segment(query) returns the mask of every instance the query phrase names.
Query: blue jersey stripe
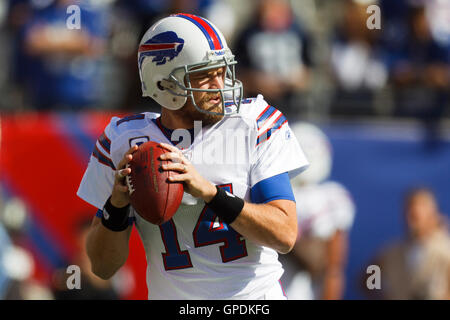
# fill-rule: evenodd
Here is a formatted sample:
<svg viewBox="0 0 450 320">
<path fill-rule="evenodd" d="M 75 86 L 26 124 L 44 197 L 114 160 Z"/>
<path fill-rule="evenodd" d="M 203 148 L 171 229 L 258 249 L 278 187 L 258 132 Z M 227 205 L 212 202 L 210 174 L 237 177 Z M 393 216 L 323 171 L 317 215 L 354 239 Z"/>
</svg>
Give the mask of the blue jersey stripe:
<svg viewBox="0 0 450 320">
<path fill-rule="evenodd" d="M 269 130 L 267 130 L 258 136 L 256 145 L 257 144 L 258 145 L 263 142 L 269 139 L 274 132 L 282 127 L 285 122 L 286 124 L 287 120 L 286 118 L 282 113 L 281 116 L 276 122 L 272 124 L 272 126 L 267 129 Z"/>
<path fill-rule="evenodd" d="M 111 145 L 110 140 L 106 137 L 105 133 L 103 133 L 98 140 L 101 146 L 109 153 L 110 153 L 110 149 Z"/>
<path fill-rule="evenodd" d="M 97 146 L 96 145 L 93 152 L 93 156 L 96 157 L 99 162 L 105 165 L 110 167 L 111 169 L 116 170 L 114 165 L 112 161 L 98 150 Z"/>
<path fill-rule="evenodd" d="M 258 145 L 263 142 L 269 139 L 271 135 L 271 131 L 270 130 L 265 133 L 259 136 L 258 135 L 257 141 L 257 145 Z"/>
<path fill-rule="evenodd" d="M 241 100 L 241 102 L 239 103 L 243 104 L 247 104 L 253 101 L 253 99 L 251 98 L 246 98 L 248 99 Z M 231 105 L 234 105 L 234 101 L 225 101 L 225 106 L 227 107 Z"/>
<path fill-rule="evenodd" d="M 262 128 L 263 123 L 275 112 L 276 112 L 276 109 L 274 107 L 270 106 L 257 120 L 258 130 L 261 126 Z"/>
<path fill-rule="evenodd" d="M 281 128 L 282 124 L 287 120 L 285 116 L 283 114 L 278 121 L 272 125 L 271 130 L 272 131 L 274 131 L 280 128 Z"/>
</svg>

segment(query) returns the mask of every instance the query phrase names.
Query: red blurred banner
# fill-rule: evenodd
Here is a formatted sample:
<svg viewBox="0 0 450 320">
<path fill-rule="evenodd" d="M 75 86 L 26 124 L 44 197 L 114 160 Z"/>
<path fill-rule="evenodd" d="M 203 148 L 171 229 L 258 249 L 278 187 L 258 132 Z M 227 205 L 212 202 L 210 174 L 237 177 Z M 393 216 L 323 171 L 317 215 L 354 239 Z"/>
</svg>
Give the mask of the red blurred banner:
<svg viewBox="0 0 450 320">
<path fill-rule="evenodd" d="M 34 278 L 45 285 L 50 285 L 52 274 L 56 268 L 64 268 L 71 264 L 79 250 L 77 228 L 80 222 L 94 216 L 97 210 L 76 196 L 76 192 L 86 168 L 96 140 L 101 134 L 112 116 L 124 116 L 124 114 L 88 113 L 25 113 L 14 115 L 5 115 L 0 118 L 0 181 L 4 198 L 19 197 L 25 204 L 31 221 L 26 231 L 27 247 L 35 258 Z M 132 290 L 121 297 L 125 299 L 147 299 L 147 290 L 145 280 L 146 263 L 144 249 L 135 228 L 130 239 L 130 254 L 125 267 L 132 271 L 133 279 L 130 283 Z"/>
</svg>

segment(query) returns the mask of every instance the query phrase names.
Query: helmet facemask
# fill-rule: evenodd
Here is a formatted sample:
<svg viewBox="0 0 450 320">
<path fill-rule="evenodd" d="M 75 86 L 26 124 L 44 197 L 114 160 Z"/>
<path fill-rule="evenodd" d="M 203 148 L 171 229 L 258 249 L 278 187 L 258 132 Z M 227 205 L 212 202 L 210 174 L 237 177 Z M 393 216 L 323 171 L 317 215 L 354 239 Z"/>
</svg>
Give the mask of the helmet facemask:
<svg viewBox="0 0 450 320">
<path fill-rule="evenodd" d="M 221 58 L 216 58 L 217 51 L 211 50 L 208 54 L 208 60 L 199 63 L 181 66 L 173 69 L 168 78 L 160 82 L 160 86 L 174 95 L 183 97 L 190 98 L 195 108 L 200 112 L 213 115 L 227 115 L 239 112 L 240 105 L 243 94 L 243 89 L 242 82 L 235 78 L 235 66 L 237 62 L 231 53 L 228 48 L 226 52 Z M 220 89 L 205 89 L 193 88 L 190 79 L 190 74 L 208 71 L 212 69 L 222 68 L 225 67 L 225 71 L 224 88 Z M 205 110 L 200 108 L 195 101 L 193 92 L 219 93 L 221 98 L 222 112 L 217 112 Z M 227 108 L 225 103 L 228 99 L 237 108 Z M 174 85 L 186 93 L 183 94 L 173 86 Z"/>
</svg>

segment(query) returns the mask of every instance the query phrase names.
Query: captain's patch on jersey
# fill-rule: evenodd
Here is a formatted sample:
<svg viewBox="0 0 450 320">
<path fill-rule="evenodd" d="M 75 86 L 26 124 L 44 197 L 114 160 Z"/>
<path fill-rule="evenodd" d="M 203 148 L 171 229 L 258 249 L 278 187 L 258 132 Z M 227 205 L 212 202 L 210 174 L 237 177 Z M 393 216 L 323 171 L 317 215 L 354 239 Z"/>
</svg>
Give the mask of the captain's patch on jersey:
<svg viewBox="0 0 450 320">
<path fill-rule="evenodd" d="M 144 143 L 150 141 L 150 138 L 147 136 L 140 136 L 138 137 L 134 137 L 129 139 L 129 144 L 130 148 L 135 145 L 139 146 Z"/>
</svg>

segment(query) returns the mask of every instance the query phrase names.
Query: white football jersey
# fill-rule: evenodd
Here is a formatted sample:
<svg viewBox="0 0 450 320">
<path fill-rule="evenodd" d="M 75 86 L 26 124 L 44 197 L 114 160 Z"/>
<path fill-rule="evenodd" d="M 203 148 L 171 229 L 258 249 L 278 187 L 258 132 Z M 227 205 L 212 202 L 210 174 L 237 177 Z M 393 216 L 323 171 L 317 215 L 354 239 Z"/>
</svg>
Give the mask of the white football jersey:
<svg viewBox="0 0 450 320">
<path fill-rule="evenodd" d="M 305 234 L 306 235 L 326 239 L 330 238 L 337 230 L 348 231 L 351 227 L 353 223 L 355 212 L 355 207 L 352 199 L 346 188 L 337 182 L 331 181 L 327 181 L 320 184 L 301 186 L 303 187 L 294 186 L 293 189 L 297 205 L 299 232 L 300 237 Z"/>
<path fill-rule="evenodd" d="M 145 248 L 147 260 L 147 282 L 149 299 L 258 299 L 271 298 L 270 293 L 276 285 L 281 290 L 279 280 L 283 272 L 276 250 L 258 245 L 243 237 L 226 224 L 219 221 L 213 211 L 206 207 L 204 201 L 185 193 L 182 203 L 173 218 L 161 226 L 153 225 L 142 218 L 132 209 L 136 225 Z M 290 130 L 286 118 L 277 110 L 266 103 L 261 95 L 242 102 L 239 113 L 225 117 L 215 125 L 199 129 L 192 144 L 183 145 L 183 154 L 189 159 L 204 178 L 251 203 L 250 190 L 257 182 L 288 171 L 292 178 L 307 167 L 308 163 L 295 137 Z M 126 151 L 134 144 L 149 141 L 171 143 L 154 121 L 159 115 L 154 113 L 145 113 L 121 119 L 114 117 L 99 139 L 77 193 L 84 200 L 100 209 L 111 194 L 114 178 L 114 171 Z M 177 133 L 177 129 L 172 135 L 172 140 Z"/>
</svg>

